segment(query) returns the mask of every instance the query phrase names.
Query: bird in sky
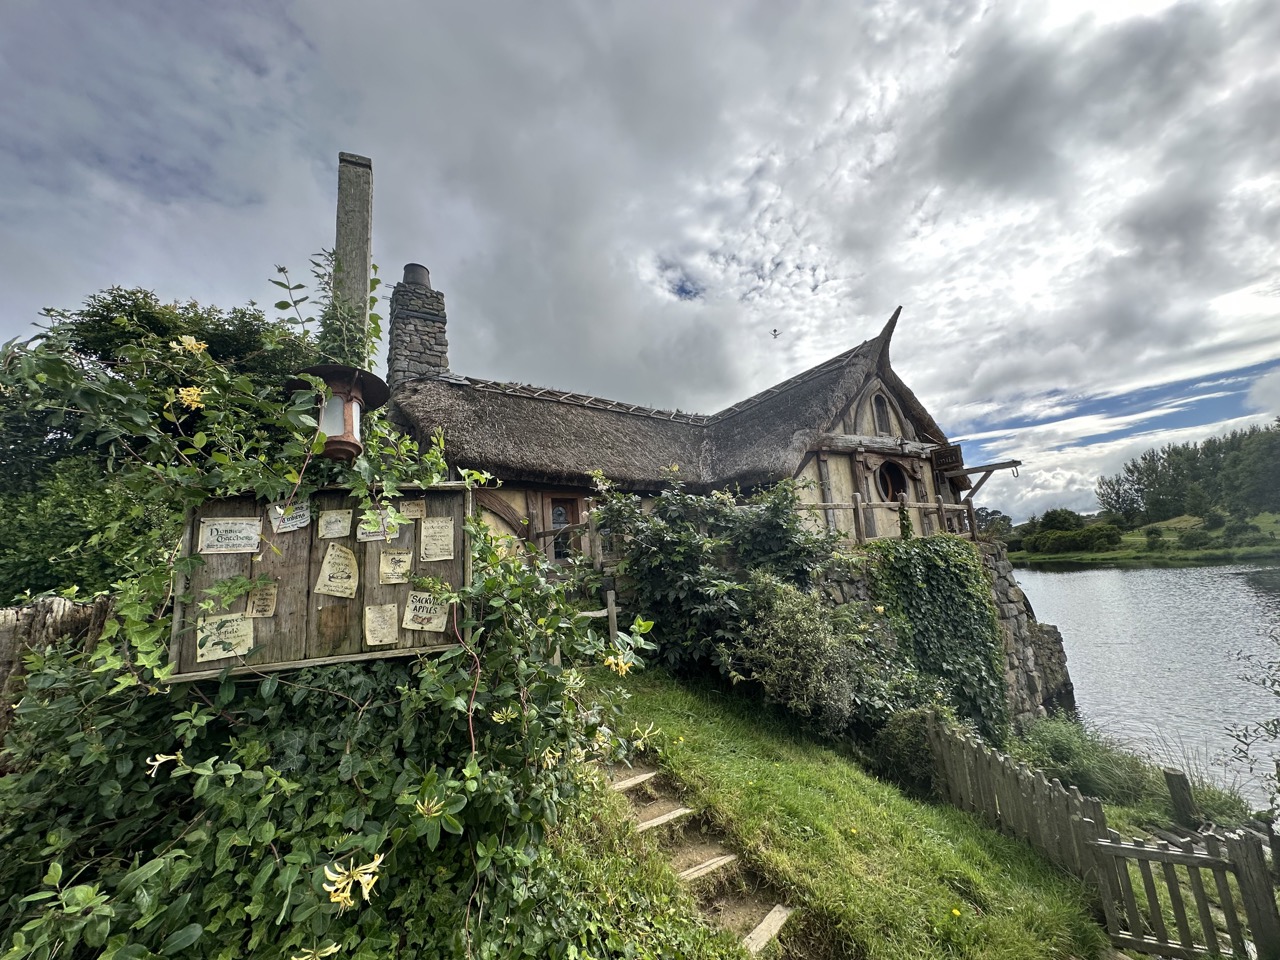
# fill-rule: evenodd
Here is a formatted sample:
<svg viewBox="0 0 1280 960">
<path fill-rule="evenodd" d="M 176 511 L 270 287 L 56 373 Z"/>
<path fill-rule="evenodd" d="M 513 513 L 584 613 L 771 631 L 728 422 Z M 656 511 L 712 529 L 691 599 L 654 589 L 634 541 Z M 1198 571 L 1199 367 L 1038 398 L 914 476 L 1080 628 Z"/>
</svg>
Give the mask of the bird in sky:
<svg viewBox="0 0 1280 960">
<path fill-rule="evenodd" d="M 780 335 L 780 331 L 775 328 L 770 331 L 773 339 L 777 339 Z"/>
</svg>

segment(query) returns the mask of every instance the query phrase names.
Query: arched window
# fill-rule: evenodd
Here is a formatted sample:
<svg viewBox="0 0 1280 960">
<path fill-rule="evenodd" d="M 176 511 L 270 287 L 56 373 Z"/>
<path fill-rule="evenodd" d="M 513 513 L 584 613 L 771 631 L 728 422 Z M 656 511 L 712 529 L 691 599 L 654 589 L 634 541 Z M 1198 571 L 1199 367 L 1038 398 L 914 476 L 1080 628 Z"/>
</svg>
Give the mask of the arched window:
<svg viewBox="0 0 1280 960">
<path fill-rule="evenodd" d="M 875 427 L 877 435 L 892 435 L 892 429 L 888 401 L 882 394 L 876 394 L 873 398 L 873 408 Z"/>
<path fill-rule="evenodd" d="M 877 490 L 883 501 L 888 502 L 896 501 L 900 494 L 906 494 L 910 500 L 910 483 L 904 470 L 898 464 L 886 460 L 875 473 Z"/>
</svg>

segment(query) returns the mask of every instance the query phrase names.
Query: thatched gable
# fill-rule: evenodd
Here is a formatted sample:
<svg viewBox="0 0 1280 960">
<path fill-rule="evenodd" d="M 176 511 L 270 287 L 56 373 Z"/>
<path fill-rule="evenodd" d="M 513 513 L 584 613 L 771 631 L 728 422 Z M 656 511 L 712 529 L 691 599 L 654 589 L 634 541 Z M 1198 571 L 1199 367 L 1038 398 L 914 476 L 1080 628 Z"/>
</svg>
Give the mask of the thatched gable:
<svg viewBox="0 0 1280 960">
<path fill-rule="evenodd" d="M 889 345 L 898 315 L 897 311 L 877 337 L 716 414 L 704 416 L 657 410 L 584 395 L 462 377 L 448 373 L 409 380 L 394 391 L 398 419 L 422 438 L 443 428 L 447 460 L 455 466 L 486 470 L 505 479 L 577 486 L 589 486 L 591 472 L 598 470 L 627 489 L 658 490 L 670 479 L 675 465 L 678 477 L 695 490 L 737 485 L 747 489 L 793 477 L 820 434 L 831 429 L 870 378 L 877 375 L 892 392 L 923 440 L 946 442 L 941 429 L 889 366 Z"/>
</svg>

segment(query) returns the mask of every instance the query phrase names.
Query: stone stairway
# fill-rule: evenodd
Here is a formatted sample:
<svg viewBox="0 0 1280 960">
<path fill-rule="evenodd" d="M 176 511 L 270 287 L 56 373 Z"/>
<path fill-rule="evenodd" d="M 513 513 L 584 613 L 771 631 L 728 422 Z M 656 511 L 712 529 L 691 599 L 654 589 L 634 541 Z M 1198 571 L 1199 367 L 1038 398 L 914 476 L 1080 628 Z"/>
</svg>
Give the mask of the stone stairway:
<svg viewBox="0 0 1280 960">
<path fill-rule="evenodd" d="M 752 957 L 760 954 L 777 936 L 793 910 L 778 900 L 763 880 L 746 867 L 715 829 L 682 803 L 677 783 L 652 766 L 641 765 L 606 769 L 611 788 L 625 794 L 630 801 L 638 832 L 660 831 L 660 844 L 673 868 L 691 890 L 708 920 L 738 936 Z"/>
</svg>

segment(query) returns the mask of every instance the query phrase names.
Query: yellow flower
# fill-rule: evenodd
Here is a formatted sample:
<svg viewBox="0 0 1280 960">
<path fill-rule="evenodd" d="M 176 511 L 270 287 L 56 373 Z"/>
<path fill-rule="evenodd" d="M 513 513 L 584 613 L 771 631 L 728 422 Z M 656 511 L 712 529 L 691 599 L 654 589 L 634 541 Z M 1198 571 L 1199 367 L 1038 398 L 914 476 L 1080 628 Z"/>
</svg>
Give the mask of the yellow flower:
<svg viewBox="0 0 1280 960">
<path fill-rule="evenodd" d="M 631 664 L 625 660 L 621 655 L 605 657 L 604 665 L 615 672 L 620 676 L 625 676 L 631 668 Z"/>
<path fill-rule="evenodd" d="M 192 386 L 178 388 L 178 399 L 185 406 L 191 409 L 196 409 L 204 407 L 203 396 L 203 390 L 199 387 Z"/>
<path fill-rule="evenodd" d="M 512 707 L 507 707 L 494 712 L 492 716 L 493 721 L 501 725 L 516 719 L 518 715 L 516 710 Z"/>
<path fill-rule="evenodd" d="M 331 943 L 323 948 L 314 948 L 305 950 L 300 954 L 292 956 L 289 960 L 322 960 L 335 954 L 340 950 L 339 946 L 335 943 Z"/>
<path fill-rule="evenodd" d="M 170 342 L 170 347 L 176 351 L 185 351 L 194 354 L 198 354 L 204 352 L 207 348 L 207 343 L 196 340 L 194 336 L 188 335 L 182 335 L 179 340 Z"/>
<path fill-rule="evenodd" d="M 361 889 L 362 898 L 366 901 L 371 900 L 374 885 L 377 879 L 377 872 L 385 856 L 380 854 L 368 863 L 358 866 L 345 866 L 341 863 L 324 866 L 324 874 L 329 882 L 322 885 L 324 890 L 329 893 L 331 902 L 339 904 L 339 914 L 354 905 L 353 886 L 358 883 Z"/>
<path fill-rule="evenodd" d="M 874 606 L 875 613 L 881 615 L 885 613 L 885 607 L 881 605 Z"/>
<path fill-rule="evenodd" d="M 961 911 L 957 908 L 953 908 L 951 912 L 953 916 L 957 917 L 961 917 Z"/>
<path fill-rule="evenodd" d="M 855 828 L 851 827 L 848 832 L 852 835 L 856 835 L 859 831 Z"/>
</svg>

